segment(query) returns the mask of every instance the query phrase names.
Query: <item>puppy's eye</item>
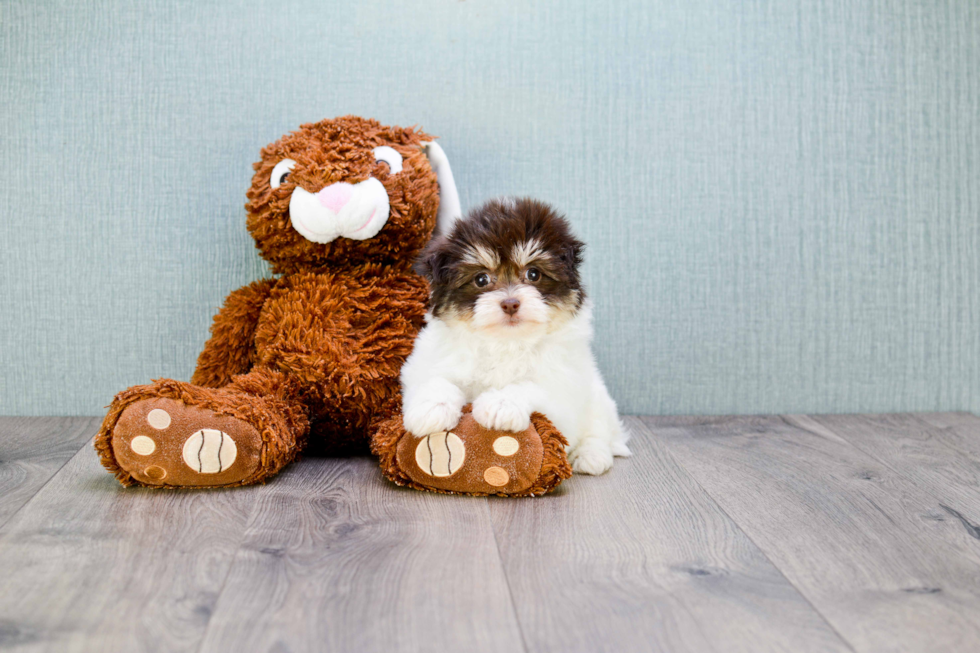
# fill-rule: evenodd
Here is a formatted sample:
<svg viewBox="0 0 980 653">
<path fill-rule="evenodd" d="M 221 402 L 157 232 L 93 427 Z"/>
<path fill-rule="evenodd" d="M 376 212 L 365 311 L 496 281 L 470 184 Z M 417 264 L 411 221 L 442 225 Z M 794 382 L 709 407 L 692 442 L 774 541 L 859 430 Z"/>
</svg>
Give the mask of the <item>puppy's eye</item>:
<svg viewBox="0 0 980 653">
<path fill-rule="evenodd" d="M 534 283 L 540 280 L 541 276 L 541 272 L 536 268 L 531 267 L 527 270 L 525 274 L 528 281 Z"/>
<path fill-rule="evenodd" d="M 373 149 L 373 153 L 377 162 L 384 162 L 389 166 L 390 174 L 396 174 L 402 171 L 402 156 L 395 150 L 388 146 L 380 146 Z"/>
<path fill-rule="evenodd" d="M 278 188 L 283 184 L 290 173 L 296 167 L 296 162 L 291 159 L 285 159 L 276 164 L 270 176 L 270 186 L 274 189 Z"/>
<path fill-rule="evenodd" d="M 474 282 L 476 286 L 481 287 L 486 287 L 491 282 L 490 276 L 486 273 L 481 273 L 474 278 Z"/>
</svg>

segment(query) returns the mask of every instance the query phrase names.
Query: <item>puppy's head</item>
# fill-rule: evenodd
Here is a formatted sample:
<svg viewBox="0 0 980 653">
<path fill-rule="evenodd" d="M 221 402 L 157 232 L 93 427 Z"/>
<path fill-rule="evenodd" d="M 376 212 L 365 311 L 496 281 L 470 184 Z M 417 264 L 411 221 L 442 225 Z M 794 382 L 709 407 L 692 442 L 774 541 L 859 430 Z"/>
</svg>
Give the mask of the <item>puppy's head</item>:
<svg viewBox="0 0 980 653">
<path fill-rule="evenodd" d="M 548 205 L 533 199 L 497 199 L 473 210 L 464 218 L 457 221 L 449 233 L 432 241 L 417 261 L 415 269 L 429 280 L 431 288 L 431 309 L 434 316 L 447 321 L 461 321 L 474 328 L 515 335 L 546 329 L 549 325 L 571 317 L 578 311 L 584 298 L 579 275 L 583 243 L 574 237 L 566 220 Z"/>
</svg>

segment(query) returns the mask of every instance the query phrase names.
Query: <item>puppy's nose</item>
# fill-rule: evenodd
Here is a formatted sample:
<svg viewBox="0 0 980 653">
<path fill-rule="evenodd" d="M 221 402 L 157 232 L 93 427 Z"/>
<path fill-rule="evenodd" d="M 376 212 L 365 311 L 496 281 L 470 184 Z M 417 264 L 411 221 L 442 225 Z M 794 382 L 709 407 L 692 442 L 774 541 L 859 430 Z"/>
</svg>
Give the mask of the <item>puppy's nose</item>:
<svg viewBox="0 0 980 653">
<path fill-rule="evenodd" d="M 501 302 L 501 308 L 507 315 L 511 316 L 515 315 L 518 311 L 520 306 L 520 301 L 515 298 L 507 298 Z"/>
</svg>

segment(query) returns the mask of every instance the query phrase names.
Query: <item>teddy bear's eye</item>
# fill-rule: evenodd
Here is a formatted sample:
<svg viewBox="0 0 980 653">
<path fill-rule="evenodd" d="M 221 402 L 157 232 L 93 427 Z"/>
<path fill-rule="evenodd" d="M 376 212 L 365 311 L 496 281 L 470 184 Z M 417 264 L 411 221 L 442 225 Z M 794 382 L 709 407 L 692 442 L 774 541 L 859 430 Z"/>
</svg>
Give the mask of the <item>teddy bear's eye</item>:
<svg viewBox="0 0 980 653">
<path fill-rule="evenodd" d="M 279 188 L 297 164 L 293 159 L 285 159 L 276 164 L 270 176 L 270 186 L 274 189 Z"/>
<path fill-rule="evenodd" d="M 395 150 L 388 146 L 380 146 L 373 149 L 373 153 L 377 162 L 383 161 L 389 166 L 390 174 L 396 174 L 402 171 L 402 156 Z"/>
</svg>

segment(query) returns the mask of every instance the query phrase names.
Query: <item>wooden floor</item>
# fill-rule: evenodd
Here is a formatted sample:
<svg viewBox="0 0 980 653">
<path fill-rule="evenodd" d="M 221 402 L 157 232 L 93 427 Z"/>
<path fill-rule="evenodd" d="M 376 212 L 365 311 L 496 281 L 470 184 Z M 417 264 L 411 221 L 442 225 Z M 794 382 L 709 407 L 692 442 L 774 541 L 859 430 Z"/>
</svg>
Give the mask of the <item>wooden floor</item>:
<svg viewBox="0 0 980 653">
<path fill-rule="evenodd" d="M 601 478 L 573 477 L 551 496 L 515 500 L 454 497 L 404 490 L 383 481 L 373 459 L 309 459 L 294 465 L 268 485 L 234 490 L 162 491 L 123 488 L 101 468 L 89 442 L 99 420 L 86 418 L 0 418 L 0 649 L 15 651 L 412 651 L 568 652 L 577 651 L 980 651 L 980 417 L 961 413 L 871 416 L 681 417 L 631 418 L 634 454 Z"/>
</svg>

